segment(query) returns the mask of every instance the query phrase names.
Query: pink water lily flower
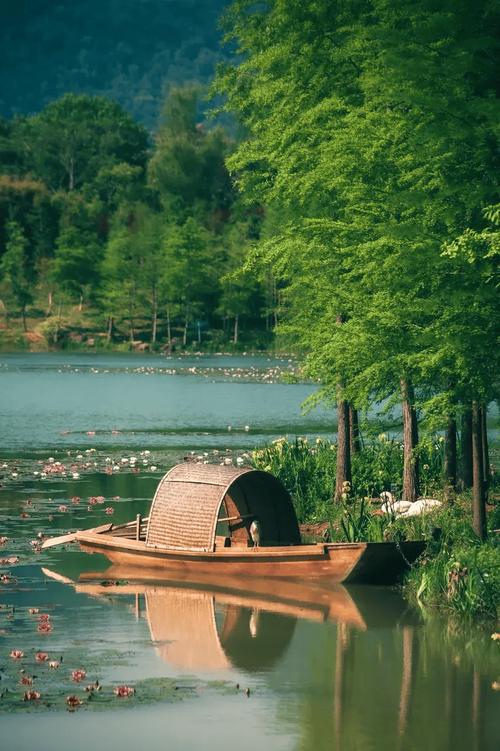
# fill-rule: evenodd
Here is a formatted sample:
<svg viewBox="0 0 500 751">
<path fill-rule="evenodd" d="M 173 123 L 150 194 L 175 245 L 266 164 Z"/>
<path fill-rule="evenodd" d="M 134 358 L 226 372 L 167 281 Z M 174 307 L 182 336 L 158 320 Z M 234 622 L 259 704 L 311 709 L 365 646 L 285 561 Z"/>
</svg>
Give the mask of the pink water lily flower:
<svg viewBox="0 0 500 751">
<path fill-rule="evenodd" d="M 50 619 L 50 614 L 44 613 L 40 614 L 39 613 L 38 619 L 39 621 L 44 622 L 48 622 Z"/>
<path fill-rule="evenodd" d="M 33 681 L 33 679 L 32 677 L 27 675 L 23 675 L 20 680 L 20 684 L 23 685 L 32 685 Z"/>
<path fill-rule="evenodd" d="M 4 536 L 0 536 L 0 545 L 4 545 L 8 540 L 8 537 Z"/>
<path fill-rule="evenodd" d="M 97 496 L 96 499 L 97 503 L 102 504 L 104 503 L 105 499 L 105 497 L 101 495 L 99 496 Z"/>
<path fill-rule="evenodd" d="M 73 669 L 71 676 L 73 681 L 78 682 L 82 681 L 86 676 L 86 670 L 84 669 L 75 669 L 74 671 Z"/>
<path fill-rule="evenodd" d="M 25 693 L 23 699 L 24 701 L 39 700 L 41 696 L 40 692 L 39 692 L 35 690 L 31 690 L 26 692 Z"/>
<path fill-rule="evenodd" d="M 24 653 L 22 650 L 14 649 L 10 651 L 10 657 L 13 659 L 20 659 L 24 657 Z"/>
<path fill-rule="evenodd" d="M 129 697 L 134 695 L 135 691 L 136 690 L 132 687 L 126 686 L 119 686 L 114 689 L 114 691 L 115 695 L 119 697 Z"/>
<path fill-rule="evenodd" d="M 39 612 L 39 608 L 33 607 L 31 609 L 30 607 L 28 612 L 31 614 L 38 614 Z"/>
<path fill-rule="evenodd" d="M 36 630 L 40 633 L 49 633 L 53 630 L 52 626 L 49 622 L 45 621 L 41 621 L 43 622 L 40 622 Z"/>
<path fill-rule="evenodd" d="M 114 509 L 111 507 L 106 507 L 105 509 L 105 513 L 108 515 L 110 515 L 114 514 Z"/>
<path fill-rule="evenodd" d="M 76 496 L 74 496 L 71 498 L 71 502 L 74 504 L 76 504 L 80 503 L 80 497 Z"/>
<path fill-rule="evenodd" d="M 60 512 L 64 512 L 63 513 L 68 511 L 68 509 L 67 505 L 61 504 L 58 509 Z"/>
<path fill-rule="evenodd" d="M 60 665 L 60 662 L 56 660 L 53 660 L 48 663 L 50 669 L 58 669 Z"/>
<path fill-rule="evenodd" d="M 43 662 L 47 661 L 49 657 L 48 653 L 40 651 L 36 653 L 35 658 L 36 662 Z"/>
<path fill-rule="evenodd" d="M 66 702 L 68 706 L 72 708 L 75 707 L 79 706 L 83 703 L 81 699 L 74 695 L 71 695 L 66 697 Z"/>
</svg>

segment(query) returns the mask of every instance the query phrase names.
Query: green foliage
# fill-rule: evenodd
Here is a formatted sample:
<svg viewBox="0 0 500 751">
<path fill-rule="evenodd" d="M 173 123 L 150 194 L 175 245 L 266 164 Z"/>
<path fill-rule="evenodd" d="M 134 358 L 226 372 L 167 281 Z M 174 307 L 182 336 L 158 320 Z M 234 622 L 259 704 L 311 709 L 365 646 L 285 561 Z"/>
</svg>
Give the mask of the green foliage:
<svg viewBox="0 0 500 751">
<path fill-rule="evenodd" d="M 330 518 L 332 509 L 332 492 L 336 470 L 336 444 L 318 438 L 311 447 L 306 439 L 296 438 L 293 442 L 283 438 L 270 445 L 253 453 L 253 462 L 255 466 L 275 474 L 283 483 L 292 496 L 300 522 L 317 522 Z M 352 486 L 349 490 L 349 509 L 358 519 L 366 516 L 372 510 L 362 499 L 376 497 L 384 490 L 400 491 L 403 466 L 403 447 L 400 441 L 381 434 L 372 441 L 367 441 L 361 451 L 352 457 Z M 425 490 L 434 492 L 442 489 L 443 461 L 443 443 L 440 437 L 429 437 L 423 439 L 419 447 L 419 454 L 422 465 Z M 358 521 L 355 526 L 362 527 Z"/>
<path fill-rule="evenodd" d="M 30 144 L 25 156 L 26 165 L 53 190 L 73 190 L 93 181 L 102 168 L 125 162 L 135 166 L 145 166 L 148 137 L 144 128 L 138 124 L 115 103 L 104 98 L 85 95 L 66 94 L 58 100 L 48 105 L 42 113 L 26 120 L 20 125 L 21 137 Z"/>
<path fill-rule="evenodd" d="M 292 496 L 299 522 L 311 521 L 315 522 L 325 520 L 328 516 L 328 510 L 331 505 L 331 490 L 335 475 L 335 458 L 336 446 L 327 442 L 318 440 L 314 448 L 310 448 L 306 439 L 300 438 L 290 441 L 282 437 L 269 446 L 255 451 L 252 456 L 252 462 L 255 467 L 269 472 L 278 477 Z"/>
<path fill-rule="evenodd" d="M 201 121 L 200 86 L 172 87 L 165 101 L 164 120 L 157 134 L 154 150 L 148 154 L 148 135 L 116 104 L 101 97 L 67 94 L 33 117 L 0 123 L 0 262 L 10 241 L 3 266 L 2 303 L 10 309 L 12 299 L 28 316 L 30 304 L 51 316 L 54 303 L 70 323 L 75 322 L 71 305 L 88 307 L 87 325 L 105 328 L 107 347 L 128 340 L 130 346 L 149 340 L 151 347 L 173 346 L 177 343 L 215 346 L 212 328 L 222 325 L 218 348 L 242 335 L 242 342 L 258 341 L 258 335 L 247 330 L 263 326 L 262 286 L 253 272 L 241 271 L 249 245 L 258 235 L 262 216 L 256 211 L 243 209 L 236 196 L 224 161 L 232 143 L 221 127 L 211 128 Z M 8 228 L 13 221 L 19 229 L 15 262 Z M 72 333 L 71 329 L 60 332 L 59 345 L 64 346 Z M 21 275 L 29 275 L 29 284 L 21 284 Z M 228 324 L 229 318 L 236 322 L 231 333 Z"/>
<path fill-rule="evenodd" d="M 306 373 L 320 382 L 323 397 L 334 402 L 339 382 L 344 386 L 343 395 L 359 406 L 398 393 L 402 377 L 419 386 L 421 404 L 430 408 L 440 426 L 460 401 L 493 398 L 496 386 L 498 317 L 492 274 L 491 238 L 481 226 L 483 208 L 496 200 L 498 105 L 492 94 L 496 43 L 491 32 L 499 18 L 490 2 L 445 3 L 366 0 L 357 4 L 320 0 L 314 4 L 280 3 L 257 4 L 240 0 L 226 12 L 226 33 L 242 54 L 231 65 L 221 67 L 215 89 L 227 97 L 226 108 L 237 115 L 247 135 L 227 161 L 247 200 L 262 199 L 278 219 L 255 249 L 253 264 L 262 271 L 270 269 L 281 283 L 285 329 L 306 352 Z M 462 248 L 474 245 L 475 263 Z M 340 315 L 344 325 L 334 325 Z"/>
<path fill-rule="evenodd" d="M 472 538 L 465 542 L 460 538 L 469 535 L 463 519 L 456 541 L 448 533 L 445 541 L 437 553 L 427 555 L 409 573 L 406 584 L 406 589 L 410 597 L 423 607 L 448 609 L 464 615 L 483 615 L 495 617 L 500 603 L 500 556 L 498 546 L 493 543 L 480 544 Z"/>
<path fill-rule="evenodd" d="M 33 275 L 29 257 L 26 252 L 28 243 L 24 235 L 22 227 L 15 221 L 10 221 L 6 228 L 7 238 L 5 251 L 0 261 L 0 283 L 3 281 L 17 303 L 21 308 L 24 314 L 26 307 L 32 300 L 31 284 Z"/>
<path fill-rule="evenodd" d="M 185 217 L 188 213 L 199 212 L 212 213 L 211 222 L 216 227 L 220 219 L 219 212 L 228 210 L 233 200 L 233 188 L 224 160 L 228 152 L 228 139 L 220 128 L 208 130 L 205 124 L 197 122 L 197 109 L 201 91 L 197 87 L 188 86 L 180 88 L 172 87 L 166 100 L 163 115 L 164 122 L 157 133 L 155 149 L 149 165 L 150 182 L 158 190 L 164 204 Z"/>
</svg>

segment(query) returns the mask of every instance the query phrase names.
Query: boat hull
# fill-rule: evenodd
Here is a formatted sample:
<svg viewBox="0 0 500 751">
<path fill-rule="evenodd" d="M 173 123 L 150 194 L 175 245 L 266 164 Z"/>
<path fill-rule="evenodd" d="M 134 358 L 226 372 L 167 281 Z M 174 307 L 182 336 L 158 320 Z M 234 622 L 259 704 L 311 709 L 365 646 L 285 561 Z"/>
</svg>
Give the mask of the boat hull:
<svg viewBox="0 0 500 751">
<path fill-rule="evenodd" d="M 327 578 L 333 582 L 341 582 L 387 584 L 395 582 L 424 549 L 425 542 L 388 543 L 335 543 L 242 549 L 230 548 L 213 552 L 186 551 L 147 546 L 143 541 L 119 538 L 106 534 L 97 534 L 93 532 L 78 532 L 75 537 L 84 551 L 103 554 L 116 565 L 155 568 L 181 575 L 203 574 L 208 571 L 215 576 L 246 576 L 271 578 Z"/>
</svg>

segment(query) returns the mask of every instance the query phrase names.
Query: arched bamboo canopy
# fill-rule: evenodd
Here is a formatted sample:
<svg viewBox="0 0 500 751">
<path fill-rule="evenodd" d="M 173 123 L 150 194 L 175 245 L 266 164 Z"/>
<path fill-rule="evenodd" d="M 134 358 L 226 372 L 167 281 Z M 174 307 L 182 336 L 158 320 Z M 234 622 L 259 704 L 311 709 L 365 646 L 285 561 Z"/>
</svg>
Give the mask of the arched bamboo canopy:
<svg viewBox="0 0 500 751">
<path fill-rule="evenodd" d="M 229 466 L 202 465 L 187 463 L 175 466 L 163 477 L 158 486 L 151 507 L 145 546 L 191 551 L 214 551 L 216 544 L 236 546 L 247 546 L 250 538 L 249 528 L 253 518 L 258 518 L 261 529 L 261 545 L 300 544 L 300 534 L 296 516 L 290 496 L 279 480 L 268 473 L 250 468 L 237 468 Z"/>
</svg>

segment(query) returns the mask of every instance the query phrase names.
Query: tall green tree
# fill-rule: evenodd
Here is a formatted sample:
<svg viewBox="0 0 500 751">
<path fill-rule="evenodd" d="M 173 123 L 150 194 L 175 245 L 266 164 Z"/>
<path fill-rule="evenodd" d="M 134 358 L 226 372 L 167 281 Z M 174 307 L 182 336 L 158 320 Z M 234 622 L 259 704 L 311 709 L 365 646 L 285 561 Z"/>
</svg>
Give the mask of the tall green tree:
<svg viewBox="0 0 500 751">
<path fill-rule="evenodd" d="M 26 318 L 26 307 L 32 300 L 32 287 L 34 280 L 34 270 L 27 253 L 28 243 L 21 226 L 16 221 L 12 221 L 7 224 L 7 238 L 5 251 L 0 261 L 0 282 L 6 286 L 7 290 L 21 309 L 24 331 L 27 331 Z"/>
<path fill-rule="evenodd" d="M 239 60 L 219 73 L 218 90 L 227 95 L 227 108 L 236 112 L 249 135 L 227 161 L 249 200 L 261 199 L 282 215 L 281 227 L 258 250 L 255 262 L 271 264 L 275 274 L 285 282 L 290 325 L 308 351 L 308 370 L 323 381 L 322 395 L 333 398 L 342 383 L 342 396 L 359 405 L 400 393 L 405 417 L 405 450 L 404 497 L 413 501 L 418 491 L 418 462 L 415 397 L 425 405 L 444 389 L 443 359 L 436 356 L 447 297 L 452 300 L 459 282 L 442 250 L 446 243 L 480 220 L 482 207 L 493 201 L 496 194 L 497 153 L 495 148 L 498 105 L 493 94 L 496 42 L 492 30 L 498 22 L 498 12 L 488 0 L 455 2 L 368 0 L 358 3 L 321 0 L 313 4 L 271 2 L 261 6 L 242 0 L 231 5 L 226 21 L 229 37 L 238 43 Z M 441 400 L 442 417 L 461 396 L 460 378 L 449 379 L 454 400 Z M 476 343 L 487 360 L 489 343 L 481 339 Z"/>
<path fill-rule="evenodd" d="M 180 213 L 185 217 L 196 214 L 209 228 L 217 229 L 226 221 L 234 196 L 234 190 L 224 160 L 229 150 L 228 139 L 220 127 L 209 129 L 199 118 L 201 90 L 196 86 L 171 87 L 162 114 L 162 123 L 157 134 L 154 151 L 149 166 L 150 181 L 170 209 Z"/>
<path fill-rule="evenodd" d="M 146 130 L 132 119 L 119 105 L 104 98 L 85 95 L 67 94 L 48 105 L 41 113 L 25 120 L 21 133 L 24 144 L 24 157 L 28 168 L 54 191 L 60 190 L 73 191 L 94 180 L 103 167 L 121 163 L 144 167 L 147 159 L 148 137 Z"/>
<path fill-rule="evenodd" d="M 164 254 L 164 282 L 175 295 L 174 302 L 178 304 L 182 310 L 183 324 L 183 344 L 187 345 L 189 326 L 197 319 L 209 317 L 215 307 L 217 296 L 217 280 L 220 275 L 220 264 L 222 249 L 216 245 L 210 232 L 193 217 L 189 217 L 183 225 L 168 225 L 165 229 L 163 244 Z"/>
</svg>

